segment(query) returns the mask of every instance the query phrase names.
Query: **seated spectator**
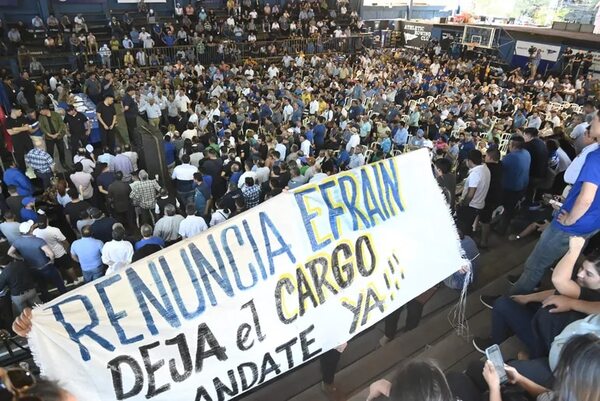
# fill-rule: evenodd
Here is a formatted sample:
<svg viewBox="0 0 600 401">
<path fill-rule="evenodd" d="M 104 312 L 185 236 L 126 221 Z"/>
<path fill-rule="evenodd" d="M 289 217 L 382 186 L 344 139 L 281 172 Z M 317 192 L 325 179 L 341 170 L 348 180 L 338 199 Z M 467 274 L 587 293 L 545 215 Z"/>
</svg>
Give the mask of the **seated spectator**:
<svg viewBox="0 0 600 401">
<path fill-rule="evenodd" d="M 512 297 L 500 297 L 493 303 L 492 329 L 490 338 L 474 338 L 473 343 L 477 351 L 484 352 L 489 345 L 502 343 L 513 332 L 526 345 L 530 358 L 542 357 L 547 355 L 554 337 L 571 322 L 584 318 L 586 314 L 573 310 L 553 314 L 549 313 L 553 304 L 553 296 L 557 291 L 562 297 L 591 302 L 600 302 L 600 259 L 596 253 L 587 256 L 581 267 L 577 269 L 576 280 L 570 279 L 573 275 L 577 260 L 585 244 L 585 240 L 580 237 L 571 237 L 569 243 L 569 250 L 557 265 L 552 275 L 552 282 L 557 290 L 549 290 L 526 295 L 516 295 Z"/>
</svg>

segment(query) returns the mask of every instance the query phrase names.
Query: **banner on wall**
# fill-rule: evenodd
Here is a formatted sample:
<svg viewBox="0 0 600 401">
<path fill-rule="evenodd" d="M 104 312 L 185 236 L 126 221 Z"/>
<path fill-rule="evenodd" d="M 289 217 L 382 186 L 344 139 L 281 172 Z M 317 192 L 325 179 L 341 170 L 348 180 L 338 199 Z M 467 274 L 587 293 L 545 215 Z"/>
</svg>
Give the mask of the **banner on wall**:
<svg viewBox="0 0 600 401">
<path fill-rule="evenodd" d="M 515 47 L 515 55 L 526 57 L 530 57 L 529 50 L 533 48 L 540 49 L 541 51 L 541 59 L 552 62 L 556 62 L 560 54 L 561 48 L 560 46 L 549 45 L 540 43 L 517 40 Z"/>
<path fill-rule="evenodd" d="M 427 25 L 423 24 L 408 22 L 403 22 L 402 26 L 404 41 L 404 46 L 410 48 L 426 48 L 431 37 L 431 25 Z"/>
<path fill-rule="evenodd" d="M 462 258 L 459 240 L 446 202 L 432 174 L 427 150 L 421 150 L 345 172 L 282 194 L 195 237 L 165 249 L 118 272 L 77 289 L 35 309 L 29 343 L 43 374 L 64 384 L 76 397 L 90 401 L 129 400 L 207 401 L 228 400 L 342 344 L 468 263 Z M 426 238 L 436 237 L 435 253 Z"/>
</svg>

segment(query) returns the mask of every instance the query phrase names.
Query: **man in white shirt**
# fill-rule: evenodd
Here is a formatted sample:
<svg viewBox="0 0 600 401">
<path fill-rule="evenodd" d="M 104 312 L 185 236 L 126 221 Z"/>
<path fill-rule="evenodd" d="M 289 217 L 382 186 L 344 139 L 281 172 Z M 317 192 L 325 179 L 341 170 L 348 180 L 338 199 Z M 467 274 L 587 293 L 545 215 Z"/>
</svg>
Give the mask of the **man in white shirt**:
<svg viewBox="0 0 600 401">
<path fill-rule="evenodd" d="M 354 148 L 354 153 L 350 158 L 350 160 L 348 166 L 351 169 L 360 167 L 364 165 L 365 163 L 365 157 L 363 153 L 363 146 L 359 145 Z"/>
<path fill-rule="evenodd" d="M 556 110 L 552 110 L 551 113 L 551 122 L 553 123 L 553 127 L 560 127 L 561 125 L 561 120 Z"/>
<path fill-rule="evenodd" d="M 307 139 L 306 135 L 302 134 L 299 138 L 300 138 L 300 148 L 303 153 L 304 156 L 310 156 L 311 146 L 311 142 Z"/>
<path fill-rule="evenodd" d="M 457 212 L 457 222 L 464 235 L 471 235 L 473 231 L 473 224 L 478 214 L 485 207 L 485 200 L 490 186 L 491 174 L 487 166 L 483 161 L 482 153 L 474 148 L 469 153 L 467 161 L 467 165 L 469 168 L 469 173 L 465 181 L 461 198 Z"/>
<path fill-rule="evenodd" d="M 186 95 L 184 90 L 179 90 L 174 100 L 178 108 L 181 113 L 186 113 L 188 110 L 190 103 L 191 105 L 191 101 Z"/>
<path fill-rule="evenodd" d="M 154 97 L 148 97 L 148 100 L 143 110 L 145 110 L 147 115 L 149 124 L 158 127 L 159 125 L 162 112 L 159 105 L 155 101 Z"/>
<path fill-rule="evenodd" d="M 317 98 L 315 96 L 309 104 L 309 114 L 311 115 L 315 115 L 318 113 L 319 109 L 319 102 Z"/>
<path fill-rule="evenodd" d="M 68 277 L 69 281 L 77 281 L 77 275 L 74 270 L 69 256 L 67 250 L 70 245 L 66 238 L 63 234 L 60 229 L 48 225 L 48 219 L 46 215 L 40 215 L 38 218 L 37 228 L 33 230 L 32 234 L 36 237 L 44 240 L 54 254 L 54 263 L 62 272 L 66 272 Z"/>
<path fill-rule="evenodd" d="M 246 160 L 245 165 L 245 172 L 239 177 L 238 182 L 238 188 L 242 188 L 245 184 L 245 180 L 247 177 L 251 177 L 256 183 L 257 179 L 257 174 L 254 170 L 253 172 L 252 170 L 254 166 L 251 160 Z"/>
<path fill-rule="evenodd" d="M 280 153 L 280 159 L 281 161 L 285 161 L 286 153 L 287 155 L 287 150 L 286 146 L 281 142 L 283 142 L 283 138 L 279 135 L 276 139 L 277 144 L 274 146 L 275 150 Z"/>
<path fill-rule="evenodd" d="M 528 117 L 527 128 L 535 128 L 539 130 L 541 126 L 542 122 L 542 121 L 537 112 L 533 112 L 531 116 Z"/>
<path fill-rule="evenodd" d="M 208 229 L 206 222 L 202 217 L 196 215 L 196 209 L 195 204 L 191 203 L 186 205 L 186 213 L 187 217 L 180 223 L 179 228 L 179 234 L 183 238 L 189 238 L 194 236 Z"/>
<path fill-rule="evenodd" d="M 288 122 L 290 119 L 294 111 L 294 110 L 288 98 L 284 99 L 283 116 L 284 122 Z"/>
<path fill-rule="evenodd" d="M 267 71 L 270 79 L 273 79 L 279 75 L 279 71 L 278 67 L 273 64 L 272 64 Z"/>
<path fill-rule="evenodd" d="M 113 240 L 105 243 L 102 249 L 102 262 L 108 266 L 106 274 L 107 275 L 115 273 L 122 269 L 131 263 L 134 251 L 132 244 L 124 239 L 126 234 L 125 230 L 121 224 L 118 223 L 113 226 L 112 236 Z"/>
<path fill-rule="evenodd" d="M 198 169 L 194 166 L 190 164 L 190 155 L 184 154 L 181 158 L 182 164 L 175 167 L 172 174 L 172 179 L 176 182 L 177 198 L 182 205 L 187 205 L 188 203 L 193 201 L 194 193 L 194 174 L 198 172 Z"/>
<path fill-rule="evenodd" d="M 354 127 L 353 127 L 349 129 L 352 133 L 352 134 L 346 146 L 346 151 L 350 154 L 351 154 L 353 149 L 360 144 L 360 135 L 358 134 L 358 130 Z"/>
</svg>

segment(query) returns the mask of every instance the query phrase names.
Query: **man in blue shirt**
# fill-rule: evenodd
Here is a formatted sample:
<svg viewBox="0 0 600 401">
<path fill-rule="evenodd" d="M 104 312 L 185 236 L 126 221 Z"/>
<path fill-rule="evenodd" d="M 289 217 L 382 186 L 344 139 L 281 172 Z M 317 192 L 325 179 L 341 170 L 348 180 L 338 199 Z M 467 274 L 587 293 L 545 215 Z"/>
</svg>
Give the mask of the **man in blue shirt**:
<svg viewBox="0 0 600 401">
<path fill-rule="evenodd" d="M 502 223 L 501 232 L 505 231 L 514 215 L 517 204 L 524 194 L 528 186 L 529 180 L 529 172 L 531 160 L 531 155 L 524 147 L 525 142 L 523 137 L 516 135 L 510 138 L 509 147 L 509 152 L 502 160 L 502 187 L 504 191 L 504 197 L 503 202 L 504 212 L 502 216 Z"/>
<path fill-rule="evenodd" d="M 12 185 L 16 187 L 18 195 L 25 196 L 31 196 L 33 193 L 33 187 L 31 182 L 27 176 L 21 171 L 17 167 L 15 161 L 11 158 L 10 164 L 9 168 L 5 170 L 2 180 L 7 186 Z"/>
<path fill-rule="evenodd" d="M 171 138 L 169 135 L 165 135 L 163 144 L 164 148 L 165 156 L 165 162 L 168 168 L 170 168 L 174 167 L 175 163 L 176 155 L 176 149 L 174 144 L 172 143 Z"/>
<path fill-rule="evenodd" d="M 548 268 L 554 265 L 556 261 L 564 255 L 569 247 L 569 238 L 573 236 L 590 237 L 600 230 L 600 192 L 597 188 L 600 184 L 600 149 L 588 154 L 583 167 L 577 179 L 559 212 L 548 227 L 543 232 L 536 246 L 525 263 L 524 272 L 511 290 L 511 295 L 524 294 L 532 292 L 539 282 Z M 594 138 L 600 138 L 600 112 L 593 117 L 590 129 L 590 135 Z"/>
<path fill-rule="evenodd" d="M 102 261 L 102 252 L 103 242 L 92 237 L 92 230 L 90 225 L 86 225 L 81 229 L 82 238 L 73 242 L 70 249 L 72 259 L 80 264 L 84 280 L 86 283 L 102 277 L 104 274 L 104 267 Z"/>
<path fill-rule="evenodd" d="M 34 223 L 38 221 L 38 216 L 35 210 L 35 198 L 31 197 L 25 197 L 22 201 L 22 205 L 23 207 L 20 212 L 20 217 L 23 222 L 30 220 L 34 222 Z"/>
<path fill-rule="evenodd" d="M 404 121 L 400 121 L 397 125 L 392 132 L 394 145 L 395 144 L 402 152 L 408 141 L 408 131 L 405 126 L 406 125 Z"/>
<path fill-rule="evenodd" d="M 20 224 L 19 229 L 21 236 L 16 239 L 8 250 L 7 254 L 14 259 L 23 260 L 38 273 L 39 284 L 44 302 L 48 300 L 47 282 L 50 281 L 58 289 L 61 294 L 66 292 L 66 288 L 62 279 L 54 263 L 54 254 L 50 248 L 43 239 L 35 237 L 31 233 L 34 223 L 30 220 Z"/>
<path fill-rule="evenodd" d="M 326 127 L 324 124 L 325 118 L 319 115 L 318 119 L 318 123 L 313 129 L 314 138 L 313 138 L 315 146 L 315 153 L 317 154 L 323 148 L 325 141 Z"/>
<path fill-rule="evenodd" d="M 135 251 L 137 251 L 146 245 L 157 245 L 164 249 L 165 244 L 163 239 L 157 236 L 153 236 L 153 227 L 147 224 L 145 224 L 140 227 L 140 231 L 143 238 L 137 242 L 136 242 L 134 247 Z"/>
</svg>

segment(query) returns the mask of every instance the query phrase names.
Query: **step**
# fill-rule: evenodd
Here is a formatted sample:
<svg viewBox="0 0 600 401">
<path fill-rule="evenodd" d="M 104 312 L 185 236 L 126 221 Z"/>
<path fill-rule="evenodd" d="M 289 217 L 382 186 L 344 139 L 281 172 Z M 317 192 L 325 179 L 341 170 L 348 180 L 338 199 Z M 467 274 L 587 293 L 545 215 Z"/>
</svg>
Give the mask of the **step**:
<svg viewBox="0 0 600 401">
<path fill-rule="evenodd" d="M 447 317 L 449 311 L 457 297 L 456 293 L 445 288 L 436 293 L 430 302 L 425 306 L 424 317 L 419 327 L 411 332 L 399 336 L 383 348 L 377 349 L 378 341 L 383 334 L 383 322 L 379 323 L 357 337 L 351 340 L 341 359 L 336 381 L 339 387 L 350 393 L 362 391 L 372 380 L 380 377 L 395 366 L 400 359 L 414 355 L 422 350 L 428 345 L 433 344 L 453 332 Z M 504 277 L 505 273 L 511 271 L 518 272 L 523 261 L 529 253 L 535 241 L 516 243 L 503 242 L 494 250 L 482 255 L 482 268 L 472 293 L 467 300 L 469 318 L 482 311 L 484 307 L 479 301 L 479 293 L 492 294 L 505 292 L 509 284 Z M 313 361 L 296 369 L 240 398 L 244 400 L 281 400 L 310 401 L 327 400 L 320 390 L 320 374 L 318 361 Z M 475 289 L 485 284 L 484 291 Z"/>
</svg>

